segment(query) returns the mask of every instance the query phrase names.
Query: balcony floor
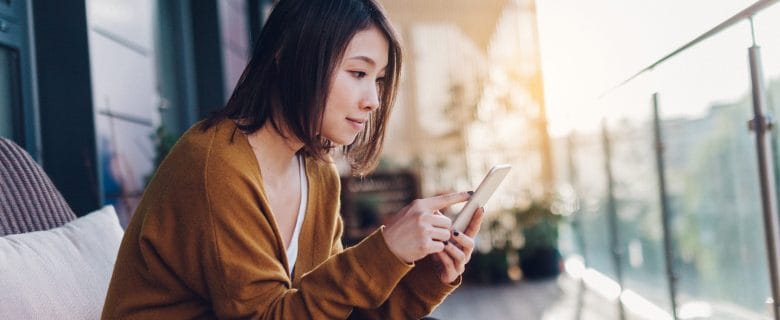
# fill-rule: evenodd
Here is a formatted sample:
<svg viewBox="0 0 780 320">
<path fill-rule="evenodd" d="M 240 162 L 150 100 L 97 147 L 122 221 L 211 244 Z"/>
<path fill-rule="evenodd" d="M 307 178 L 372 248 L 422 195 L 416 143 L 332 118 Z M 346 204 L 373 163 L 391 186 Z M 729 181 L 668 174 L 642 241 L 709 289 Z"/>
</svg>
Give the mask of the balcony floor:
<svg viewBox="0 0 780 320">
<path fill-rule="evenodd" d="M 580 297 L 580 282 L 564 275 L 555 279 L 536 281 L 527 281 L 498 285 L 487 285 L 465 284 L 457 290 L 441 305 L 432 314 L 434 318 L 451 320 L 466 319 L 530 319 L 557 320 L 576 319 L 580 320 L 603 319 L 618 319 L 618 307 L 614 302 L 610 302 L 589 290 L 585 290 Z M 582 308 L 578 308 L 578 297 L 581 301 Z"/>
</svg>

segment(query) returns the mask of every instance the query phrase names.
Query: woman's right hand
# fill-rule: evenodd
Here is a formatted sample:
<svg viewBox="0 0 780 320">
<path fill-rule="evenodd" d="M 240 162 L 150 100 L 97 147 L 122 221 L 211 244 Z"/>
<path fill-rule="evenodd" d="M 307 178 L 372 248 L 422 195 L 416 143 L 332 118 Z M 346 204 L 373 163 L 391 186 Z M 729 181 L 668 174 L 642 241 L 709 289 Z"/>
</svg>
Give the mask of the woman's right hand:
<svg viewBox="0 0 780 320">
<path fill-rule="evenodd" d="M 451 233 L 449 229 L 452 223 L 448 217 L 436 213 L 441 209 L 457 203 L 464 202 L 470 198 L 470 194 L 466 192 L 461 192 L 442 195 L 434 197 L 416 200 L 399 211 L 392 224 L 383 229 L 383 235 L 387 245 L 391 252 L 404 261 L 410 263 L 423 258 L 432 253 L 441 252 L 444 248 L 444 241 L 449 241 Z"/>
</svg>

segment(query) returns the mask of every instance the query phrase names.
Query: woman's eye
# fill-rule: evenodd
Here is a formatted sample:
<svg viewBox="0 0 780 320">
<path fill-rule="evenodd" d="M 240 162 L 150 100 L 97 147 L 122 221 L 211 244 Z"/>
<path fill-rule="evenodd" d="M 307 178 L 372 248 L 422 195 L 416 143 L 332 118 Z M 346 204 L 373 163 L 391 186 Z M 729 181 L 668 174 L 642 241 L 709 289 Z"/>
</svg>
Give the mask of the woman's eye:
<svg viewBox="0 0 780 320">
<path fill-rule="evenodd" d="M 353 76 L 354 76 L 359 79 L 361 79 L 367 76 L 367 74 L 366 72 L 358 71 L 353 71 Z"/>
</svg>

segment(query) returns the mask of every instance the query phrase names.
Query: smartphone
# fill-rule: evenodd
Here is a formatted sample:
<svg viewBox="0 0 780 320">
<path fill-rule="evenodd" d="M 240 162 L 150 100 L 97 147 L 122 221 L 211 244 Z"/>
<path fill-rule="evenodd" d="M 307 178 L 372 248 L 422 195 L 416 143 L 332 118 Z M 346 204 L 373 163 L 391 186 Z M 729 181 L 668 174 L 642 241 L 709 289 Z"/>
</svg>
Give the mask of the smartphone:
<svg viewBox="0 0 780 320">
<path fill-rule="evenodd" d="M 502 164 L 500 165 L 496 165 L 490 170 L 474 192 L 469 200 L 455 217 L 452 226 L 453 229 L 463 232 L 469 224 L 476 209 L 484 206 L 504 179 L 512 167 L 507 164 Z"/>
</svg>

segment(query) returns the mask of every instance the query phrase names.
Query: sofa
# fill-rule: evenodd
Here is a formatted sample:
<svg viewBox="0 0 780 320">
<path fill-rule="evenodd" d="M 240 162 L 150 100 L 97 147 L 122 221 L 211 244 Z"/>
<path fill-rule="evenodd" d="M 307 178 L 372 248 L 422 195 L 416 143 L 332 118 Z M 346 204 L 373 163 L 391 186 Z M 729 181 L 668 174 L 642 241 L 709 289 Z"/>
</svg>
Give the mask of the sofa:
<svg viewBox="0 0 780 320">
<path fill-rule="evenodd" d="M 123 231 L 113 207 L 107 206 L 78 218 L 39 165 L 20 147 L 10 140 L 0 137 L 0 289 L 0 317 L 7 319 L 99 319 Z"/>
</svg>

